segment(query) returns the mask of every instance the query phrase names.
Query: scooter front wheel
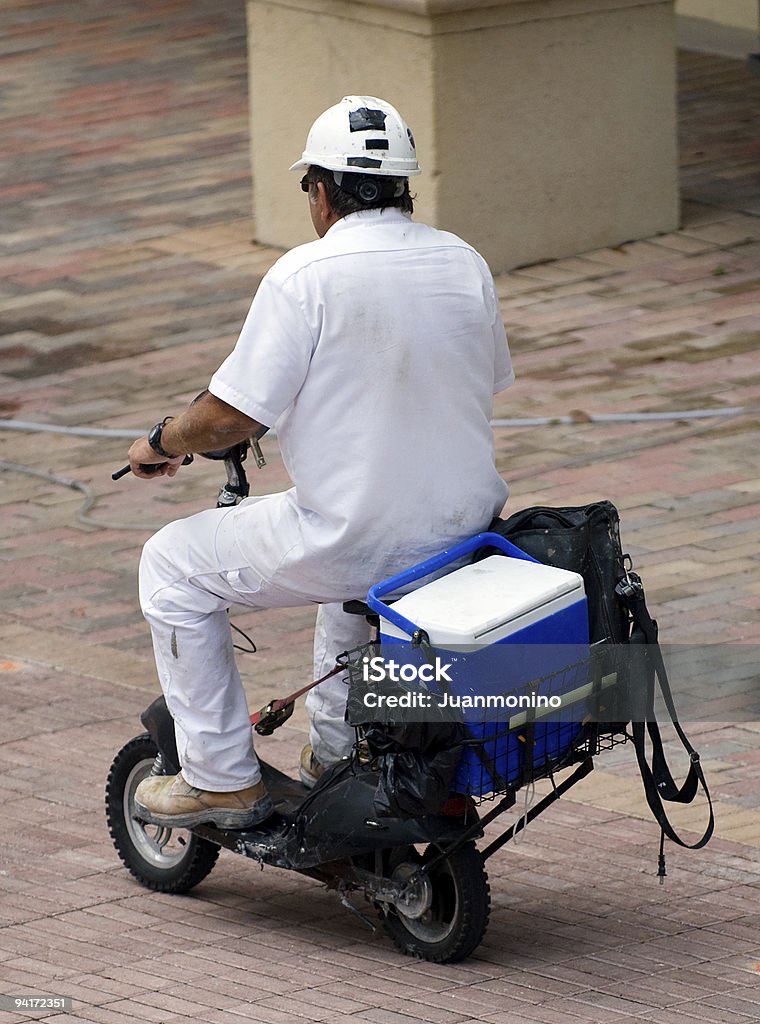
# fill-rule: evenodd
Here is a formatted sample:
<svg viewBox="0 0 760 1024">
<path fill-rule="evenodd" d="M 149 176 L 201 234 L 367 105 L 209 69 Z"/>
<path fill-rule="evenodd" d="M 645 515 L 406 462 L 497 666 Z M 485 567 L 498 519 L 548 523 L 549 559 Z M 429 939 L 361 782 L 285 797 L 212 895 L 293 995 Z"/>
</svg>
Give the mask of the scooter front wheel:
<svg viewBox="0 0 760 1024">
<path fill-rule="evenodd" d="M 398 949 L 407 954 L 438 963 L 457 962 L 469 956 L 481 942 L 487 928 L 490 909 L 490 892 L 483 859 L 474 843 L 470 842 L 448 855 L 423 876 L 418 874 L 418 867 L 431 863 L 444 849 L 436 845 L 429 845 L 421 859 L 414 847 L 395 852 L 390 866 L 392 878 L 397 882 L 408 882 L 408 898 L 392 907 L 382 907 L 381 912 L 383 923 Z"/>
<path fill-rule="evenodd" d="M 218 846 L 186 830 L 168 829 L 143 823 L 134 818 L 134 794 L 139 783 L 151 773 L 159 751 L 148 733 L 135 737 L 120 750 L 112 763 L 106 786 L 106 813 L 110 834 L 120 858 L 133 876 L 147 888 L 164 893 L 185 893 L 204 879 L 215 865 L 220 851 Z"/>
</svg>

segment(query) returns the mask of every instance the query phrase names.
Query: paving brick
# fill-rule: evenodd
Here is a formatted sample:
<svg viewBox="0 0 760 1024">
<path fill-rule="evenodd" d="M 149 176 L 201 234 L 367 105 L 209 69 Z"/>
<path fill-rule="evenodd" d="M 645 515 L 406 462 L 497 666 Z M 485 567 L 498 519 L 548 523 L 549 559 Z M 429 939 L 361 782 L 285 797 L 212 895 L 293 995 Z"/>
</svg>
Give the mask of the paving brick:
<svg viewBox="0 0 760 1024">
<path fill-rule="evenodd" d="M 489 863 L 494 909 L 486 941 L 465 964 L 437 966 L 400 957 L 382 934 L 374 939 L 314 881 L 256 869 L 225 852 L 210 878 L 184 899 L 147 892 L 130 879 L 110 846 L 102 814 L 102 785 L 115 749 L 140 730 L 139 711 L 157 692 L 149 638 L 135 599 L 135 574 L 140 545 L 161 524 L 209 505 L 219 485 L 218 467 L 200 462 L 165 488 L 111 482 L 109 473 L 124 461 L 125 440 L 0 431 L 0 459 L 91 487 L 96 505 L 80 519 L 83 492 L 11 469 L 0 469 L 0 601 L 2 605 L 0 787 L 10 829 L 0 841 L 0 947 L 6 984 L 61 988 L 75 996 L 75 1011 L 56 1020 L 267 1022 L 518 1024 L 742 1022 L 755 1019 L 760 905 L 760 843 L 756 811 L 757 723 L 699 722 L 692 725 L 717 801 L 717 840 L 698 853 L 669 848 L 667 885 L 655 883 L 657 831 L 645 806 L 631 749 L 607 752 L 593 775 Z M 137 431 L 191 400 L 232 346 L 257 284 L 279 253 L 254 243 L 248 153 L 244 7 L 177 0 L 165 16 L 141 5 L 39 5 L 9 0 L 0 41 L 3 143 L 15 164 L 0 186 L 6 221 L 0 254 L 2 327 L 0 416 Z M 614 498 L 665 638 L 760 641 L 755 414 L 726 420 L 625 424 L 591 422 L 591 413 L 759 406 L 756 342 L 760 321 L 759 177 L 756 151 L 746 129 L 759 90 L 738 61 L 681 54 L 683 228 L 679 232 L 500 275 L 496 283 L 518 370 L 518 385 L 496 401 L 498 417 L 571 416 L 572 424 L 495 430 L 498 465 L 512 484 L 511 508 Z M 253 706 L 293 687 L 309 669 L 311 610 L 236 614 L 256 636 L 260 654 L 240 662 Z M 301 709 L 264 749 L 285 771 L 294 769 L 306 728 Z M 269 466 L 252 481 L 258 494 L 288 486 L 274 439 L 264 441 Z M 678 822 L 699 830 L 701 812 L 688 810 Z"/>
</svg>

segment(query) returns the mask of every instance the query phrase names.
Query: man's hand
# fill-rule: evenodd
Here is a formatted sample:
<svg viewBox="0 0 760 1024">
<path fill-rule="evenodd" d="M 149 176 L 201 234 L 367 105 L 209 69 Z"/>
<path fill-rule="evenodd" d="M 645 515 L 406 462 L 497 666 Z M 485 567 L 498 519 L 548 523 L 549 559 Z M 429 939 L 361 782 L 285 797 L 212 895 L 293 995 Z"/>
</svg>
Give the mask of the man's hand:
<svg viewBox="0 0 760 1024">
<path fill-rule="evenodd" d="M 251 437 L 259 436 L 265 429 L 263 425 L 205 391 L 182 413 L 175 418 L 166 417 L 161 435 L 161 447 L 170 452 L 180 451 L 182 454 L 169 458 L 159 455 L 151 446 L 146 435 L 134 442 L 128 452 L 129 465 L 133 474 L 139 478 L 148 480 L 160 476 L 175 476 L 187 455 L 200 452 L 222 450 Z M 145 467 L 156 467 L 153 471 Z"/>
<path fill-rule="evenodd" d="M 161 476 L 175 476 L 183 462 L 185 455 L 180 455 L 170 460 L 157 454 L 148 443 L 146 435 L 133 443 L 128 452 L 129 463 L 133 474 L 139 478 L 149 480 Z M 146 471 L 149 466 L 154 468 Z"/>
</svg>

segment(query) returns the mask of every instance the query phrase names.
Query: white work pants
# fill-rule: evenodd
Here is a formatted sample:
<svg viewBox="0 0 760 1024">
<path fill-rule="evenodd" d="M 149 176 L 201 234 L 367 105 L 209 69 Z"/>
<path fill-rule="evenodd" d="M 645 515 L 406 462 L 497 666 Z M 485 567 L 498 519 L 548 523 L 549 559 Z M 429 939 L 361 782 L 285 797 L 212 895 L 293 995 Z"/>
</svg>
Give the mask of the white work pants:
<svg viewBox="0 0 760 1024">
<path fill-rule="evenodd" d="M 249 711 L 235 660 L 227 610 L 233 604 L 264 608 L 296 606 L 311 603 L 293 590 L 273 583 L 258 573 L 235 539 L 230 509 L 213 509 L 167 525 L 146 543 L 140 565 L 140 599 L 144 615 L 150 625 L 159 680 L 174 721 L 180 763 L 187 782 L 201 789 L 218 792 L 234 791 L 252 786 L 260 780 L 260 769 L 253 748 Z M 310 738 L 317 760 L 328 765 L 349 752 L 355 735 L 344 720 L 346 687 L 340 674 L 311 691 L 306 704 L 312 724 Z M 318 608 L 314 653 L 314 679 L 326 674 L 334 664 L 337 653 L 368 641 L 370 629 L 363 617 L 344 614 L 340 604 L 322 604 Z"/>
</svg>

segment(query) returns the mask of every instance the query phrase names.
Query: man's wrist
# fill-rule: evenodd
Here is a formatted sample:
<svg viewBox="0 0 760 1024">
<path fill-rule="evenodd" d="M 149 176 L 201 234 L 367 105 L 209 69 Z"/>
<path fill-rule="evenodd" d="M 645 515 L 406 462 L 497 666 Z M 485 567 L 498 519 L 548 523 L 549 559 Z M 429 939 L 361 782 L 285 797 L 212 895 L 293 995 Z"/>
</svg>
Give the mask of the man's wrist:
<svg viewBox="0 0 760 1024">
<path fill-rule="evenodd" d="M 152 450 L 158 455 L 167 459 L 173 459 L 178 458 L 181 453 L 171 453 L 164 448 L 162 441 L 163 430 L 166 425 L 173 417 L 167 416 L 150 430 L 147 436 L 148 443 Z"/>
</svg>

